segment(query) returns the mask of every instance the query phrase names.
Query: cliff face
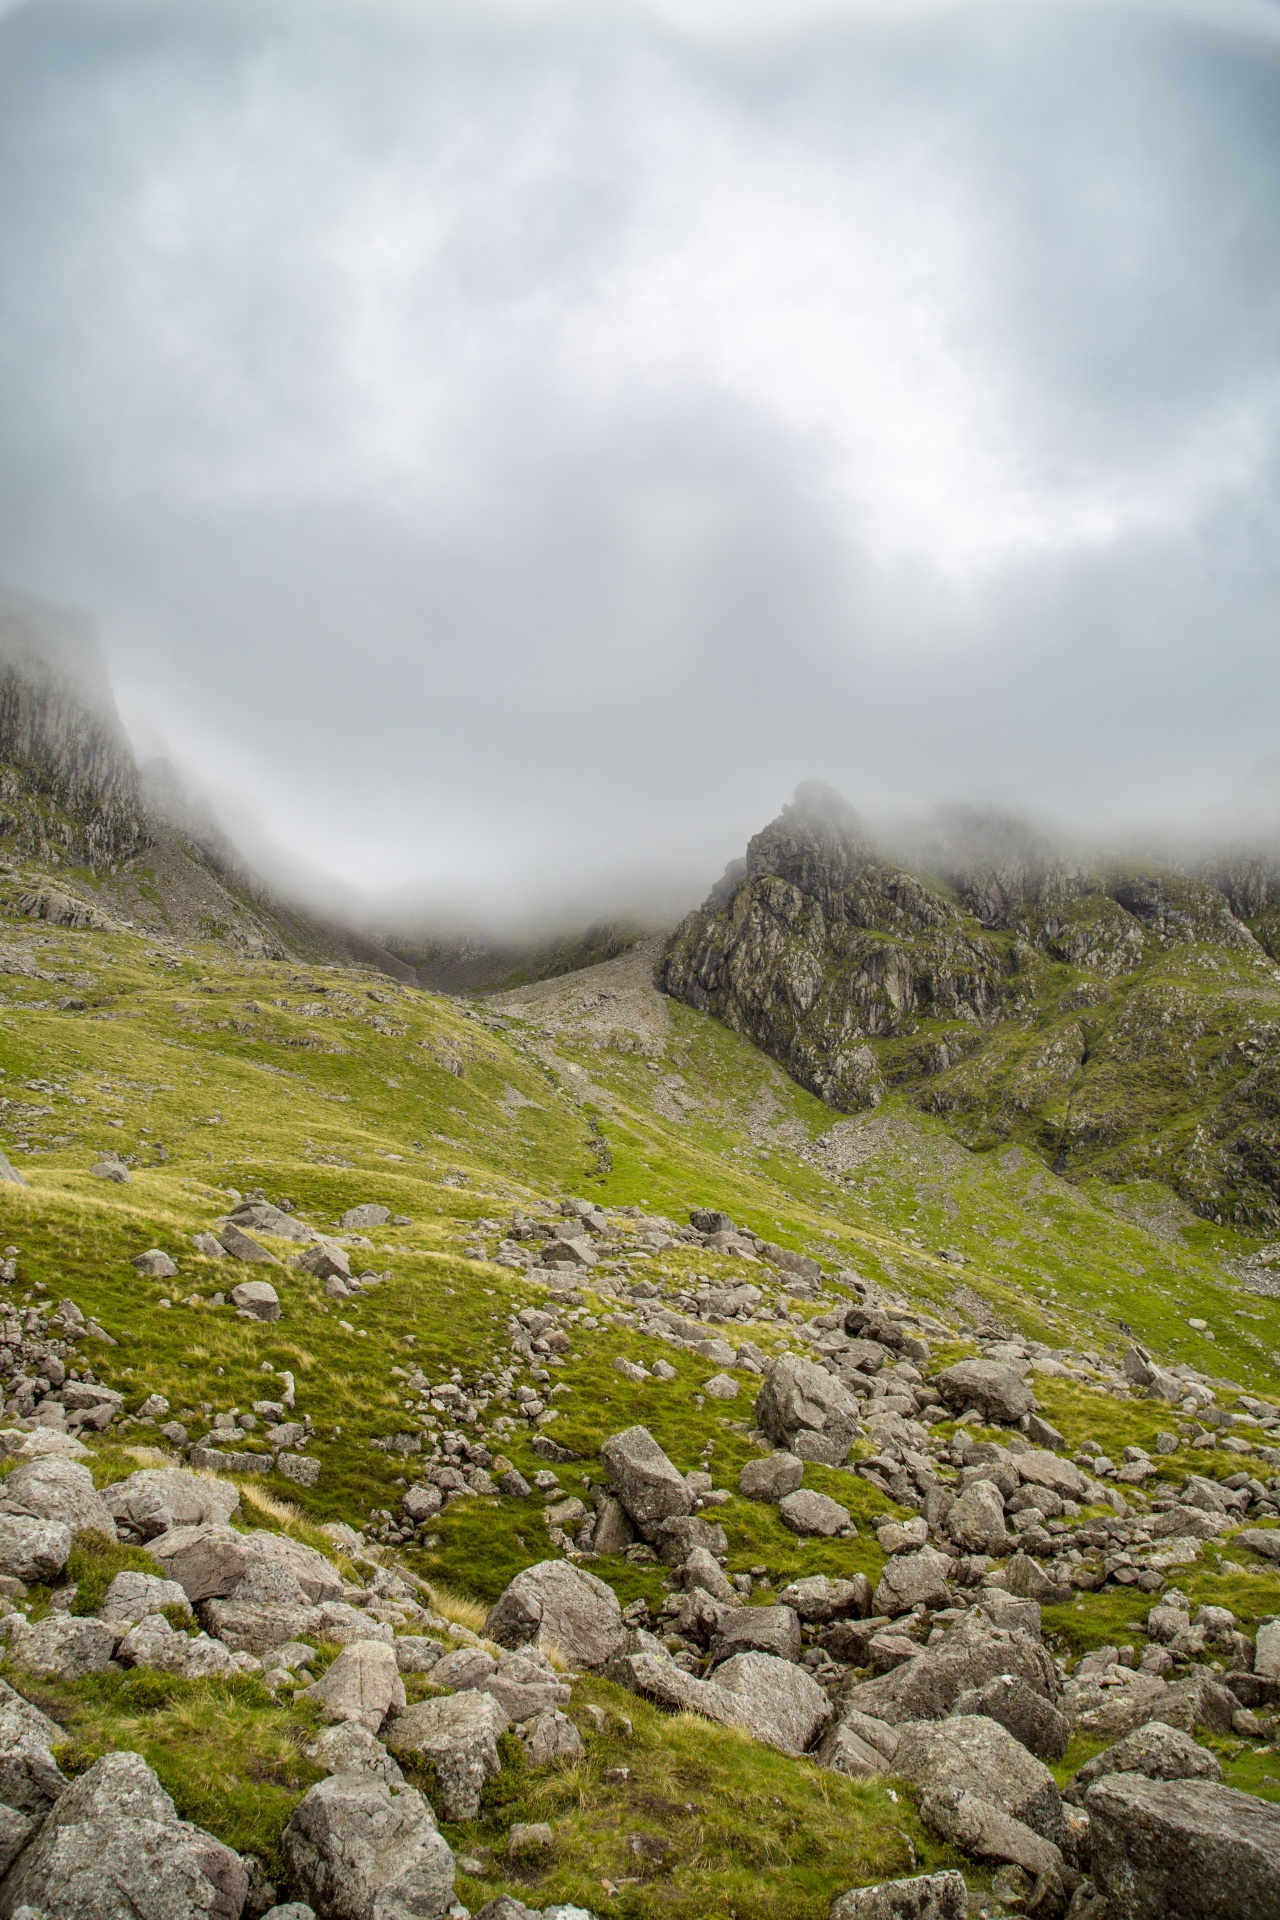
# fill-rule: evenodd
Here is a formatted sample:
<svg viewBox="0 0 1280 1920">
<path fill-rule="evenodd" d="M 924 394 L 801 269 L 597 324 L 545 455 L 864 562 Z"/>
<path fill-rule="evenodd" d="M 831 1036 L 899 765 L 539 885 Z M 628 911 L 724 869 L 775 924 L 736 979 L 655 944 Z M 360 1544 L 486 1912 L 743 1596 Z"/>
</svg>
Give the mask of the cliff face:
<svg viewBox="0 0 1280 1920">
<path fill-rule="evenodd" d="M 86 624 L 45 604 L 8 593 L 0 595 L 0 835 L 18 852 L 51 865 L 64 864 L 105 871 L 134 856 L 150 843 L 133 755 L 118 718 L 102 658 Z"/>
<path fill-rule="evenodd" d="M 971 1148 L 1017 1138 L 1072 1176 L 1122 1180 L 1158 1175 L 1201 1213 L 1270 1231 L 1280 1226 L 1280 974 L 1270 955 L 1280 951 L 1280 880 L 1268 862 L 1242 862 L 1202 875 L 1149 867 L 1094 873 L 1055 858 L 1049 849 L 992 850 L 990 859 L 944 862 L 934 877 L 909 873 L 876 854 L 851 809 L 829 790 L 807 786 L 676 931 L 658 968 L 662 988 L 754 1040 L 808 1089 L 844 1111 L 872 1108 L 893 1089 L 941 1116 Z"/>
</svg>

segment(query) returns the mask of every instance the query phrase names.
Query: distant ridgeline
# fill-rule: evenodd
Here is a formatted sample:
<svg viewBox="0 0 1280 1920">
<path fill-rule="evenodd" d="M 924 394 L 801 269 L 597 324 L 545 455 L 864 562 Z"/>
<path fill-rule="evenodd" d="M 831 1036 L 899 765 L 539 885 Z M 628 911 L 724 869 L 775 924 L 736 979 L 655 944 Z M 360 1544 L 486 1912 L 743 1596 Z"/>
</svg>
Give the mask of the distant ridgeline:
<svg viewBox="0 0 1280 1920">
<path fill-rule="evenodd" d="M 1035 1147 L 1071 1178 L 1160 1178 L 1203 1215 L 1264 1232 L 1280 1227 L 1280 922 L 1280 866 L 1265 860 L 1243 860 L 1196 872 L 1137 865 L 1090 873 L 1024 838 L 955 858 L 933 848 L 923 875 L 892 864 L 873 850 L 853 810 L 833 791 L 812 783 L 765 829 L 673 936 L 658 970 L 665 990 L 750 1038 L 822 1099 L 849 1112 L 874 1107 L 892 1089 L 945 1118 L 956 1136 L 975 1149 L 1013 1140 Z"/>
</svg>

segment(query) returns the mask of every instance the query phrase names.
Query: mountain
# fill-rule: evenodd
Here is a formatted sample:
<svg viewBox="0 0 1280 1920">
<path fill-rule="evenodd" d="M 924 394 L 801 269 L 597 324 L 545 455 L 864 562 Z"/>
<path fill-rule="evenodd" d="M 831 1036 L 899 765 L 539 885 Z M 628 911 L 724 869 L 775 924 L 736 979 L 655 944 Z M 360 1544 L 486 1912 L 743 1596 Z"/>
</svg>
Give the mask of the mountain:
<svg viewBox="0 0 1280 1920">
<path fill-rule="evenodd" d="M 6 897 L 32 918 L 70 926 L 132 926 L 163 939 L 207 941 L 250 955 L 367 965 L 398 979 L 414 979 L 413 968 L 362 933 L 336 925 L 279 899 L 243 862 L 206 807 L 188 795 L 175 769 L 158 760 L 139 770 L 116 708 L 106 668 L 91 627 L 82 616 L 6 590 L 0 594 L 0 874 Z"/>
<path fill-rule="evenodd" d="M 810 784 L 760 835 L 674 935 L 659 965 L 664 990 L 749 1037 L 824 1101 L 849 1113 L 874 1108 L 893 1090 L 938 1117 L 971 1149 L 1021 1142 L 1073 1181 L 1157 1178 L 1204 1217 L 1262 1233 L 1280 1228 L 1280 891 L 1268 862 L 1238 860 L 1204 872 L 1144 864 L 1096 870 L 1063 861 L 1029 836 L 972 844 L 933 872 L 909 871 L 878 854 L 849 805 L 829 789 Z"/>
</svg>

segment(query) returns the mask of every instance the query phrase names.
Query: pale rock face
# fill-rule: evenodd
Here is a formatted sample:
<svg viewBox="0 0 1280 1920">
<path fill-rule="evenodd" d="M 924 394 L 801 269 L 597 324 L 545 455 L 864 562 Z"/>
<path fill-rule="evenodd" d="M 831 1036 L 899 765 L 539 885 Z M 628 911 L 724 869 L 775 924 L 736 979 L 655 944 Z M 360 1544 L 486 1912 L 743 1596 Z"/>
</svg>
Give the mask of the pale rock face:
<svg viewBox="0 0 1280 1920">
<path fill-rule="evenodd" d="M 247 1874 L 238 1856 L 206 1831 L 178 1820 L 171 1800 L 138 1754 L 108 1753 L 66 1789 L 43 1828 L 0 1885 L 0 1909 L 9 1914 L 23 1907 L 69 1920 L 193 1920 L 240 1920 L 248 1888 Z"/>
<path fill-rule="evenodd" d="M 453 1904 L 454 1859 L 423 1796 L 411 1788 L 393 1795 L 381 1781 L 339 1773 L 311 1788 L 296 1808 L 281 1839 L 291 1873 L 319 1915 L 328 1920 L 442 1920 Z"/>
<path fill-rule="evenodd" d="M 326 1719 L 332 1722 L 356 1721 L 376 1736 L 391 1708 L 405 1708 L 406 1698 L 393 1649 L 382 1641 L 355 1641 L 343 1649 L 318 1683 L 305 1690 L 305 1696 L 319 1701 Z"/>
<path fill-rule="evenodd" d="M 532 1645 L 544 1650 L 559 1650 L 572 1664 L 601 1669 L 626 1640 L 620 1605 L 611 1588 L 590 1573 L 565 1561 L 546 1561 L 526 1569 L 513 1580 L 487 1616 L 485 1635 L 509 1649 Z"/>
</svg>

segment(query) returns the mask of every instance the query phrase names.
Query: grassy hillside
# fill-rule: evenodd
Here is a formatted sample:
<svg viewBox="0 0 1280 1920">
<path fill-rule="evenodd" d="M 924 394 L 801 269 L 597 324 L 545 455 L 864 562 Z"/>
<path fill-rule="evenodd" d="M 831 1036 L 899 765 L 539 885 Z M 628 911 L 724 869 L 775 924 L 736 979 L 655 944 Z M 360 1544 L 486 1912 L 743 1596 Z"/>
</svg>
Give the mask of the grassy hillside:
<svg viewBox="0 0 1280 1920">
<path fill-rule="evenodd" d="M 512 1364 L 508 1318 L 546 1288 L 490 1258 L 513 1211 L 546 1211 L 567 1194 L 683 1223 L 691 1206 L 714 1205 L 763 1236 L 874 1280 L 958 1330 L 998 1318 L 1011 1332 L 1105 1362 L 1135 1335 L 1167 1363 L 1184 1361 L 1236 1389 L 1274 1398 L 1280 1381 L 1280 1300 L 1244 1288 L 1234 1273 L 1261 1240 L 1194 1214 L 1145 1168 L 1129 1185 L 1069 1184 L 1019 1144 L 959 1145 L 941 1121 L 890 1095 L 874 1113 L 849 1120 L 822 1104 L 727 1026 L 652 991 L 650 948 L 471 1007 L 360 970 L 249 958 L 122 933 L 35 925 L 9 904 L 0 924 L 0 1142 L 28 1185 L 0 1185 L 0 1237 L 18 1252 L 5 1306 L 74 1299 L 116 1342 L 91 1349 L 95 1377 L 123 1391 L 130 1415 L 155 1392 L 196 1438 L 214 1416 L 280 1396 L 285 1374 L 316 1433 L 319 1482 L 305 1490 L 279 1475 L 252 1428 L 237 1447 L 262 1453 L 262 1474 L 243 1477 L 258 1522 L 307 1530 L 337 1519 L 380 1537 L 393 1530 L 422 1436 L 459 1423 L 533 1479 L 538 1435 L 578 1457 L 555 1468 L 564 1494 L 586 1491 L 607 1434 L 641 1420 L 685 1471 L 703 1464 L 729 1490 L 749 1457 L 753 1376 L 740 1372 L 736 1401 L 706 1401 L 704 1355 L 664 1346 L 674 1378 L 627 1379 L 616 1359 L 652 1361 L 655 1349 L 604 1272 L 567 1307 L 570 1349 L 531 1374 L 544 1410 L 531 1424 L 499 1372 Z M 889 1786 L 844 1779 L 590 1681 L 574 1699 L 602 1708 L 581 1763 L 531 1773 L 514 1753 L 478 1824 L 448 1833 L 468 1868 L 458 1889 L 472 1907 L 506 1884 L 532 1899 L 575 1898 L 601 1915 L 817 1919 L 840 1888 L 949 1858 Z M 187 1814 L 270 1861 L 287 1811 L 316 1773 L 300 1756 L 308 1709 L 274 1702 L 253 1680 L 186 1682 L 107 1675 L 48 1693 L 88 1756 L 110 1744 L 141 1747 Z M 539 1495 L 458 1500 L 399 1555 L 473 1626 L 515 1571 L 554 1552 Z M 204 1257 L 191 1244 L 242 1195 L 259 1192 L 328 1231 L 347 1207 L 376 1200 L 402 1219 L 367 1231 L 351 1262 L 383 1278 L 357 1298 L 339 1300 L 289 1264 L 291 1242 L 258 1236 L 283 1264 L 271 1269 Z M 729 1535 L 729 1570 L 778 1584 L 803 1572 L 881 1571 L 874 1521 L 897 1508 L 865 1479 L 814 1466 L 806 1482 L 848 1504 L 861 1530 L 853 1541 L 797 1540 L 771 1507 L 734 1497 L 717 1512 Z M 1036 1377 L 1037 1398 L 1071 1440 L 1152 1447 L 1171 1410 L 1072 1378 Z M 1280 1610 L 1280 1573 L 1208 1556 L 1180 1582 L 1191 1598 L 1229 1603 L 1244 1624 Z M 1135 1595 L 1115 1587 L 1051 1611 L 1062 1648 L 1129 1633 Z M 744 1275 L 740 1261 L 678 1244 L 630 1265 L 667 1293 Z M 749 1332 L 767 1355 L 797 1343 L 798 1323 L 850 1296 L 838 1280 L 805 1302 L 767 1281 L 776 1317 Z M 170 1454 L 155 1422 L 117 1424 L 94 1448 L 100 1481 Z M 533 1878 L 506 1871 L 502 1839 L 512 1819 L 552 1819 L 557 1851 Z M 282 1319 L 260 1324 L 215 1301 L 240 1280 L 266 1276 L 281 1293 Z M 591 1564 L 628 1600 L 662 1601 L 662 1568 L 603 1558 Z M 1162 1474 L 1236 1472 L 1244 1455 L 1191 1446 L 1184 1441 Z M 177 1279 L 140 1279 L 130 1259 L 157 1246 L 178 1261 Z M 1235 1742 L 1240 1782 L 1270 1793 L 1266 1759 Z M 105 1151 L 124 1158 L 132 1177 L 116 1185 L 89 1171 Z M 959 1334 L 935 1347 L 936 1363 L 972 1349 Z"/>
</svg>

